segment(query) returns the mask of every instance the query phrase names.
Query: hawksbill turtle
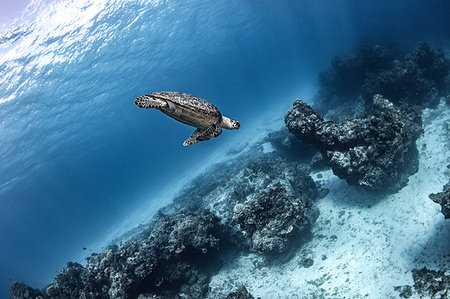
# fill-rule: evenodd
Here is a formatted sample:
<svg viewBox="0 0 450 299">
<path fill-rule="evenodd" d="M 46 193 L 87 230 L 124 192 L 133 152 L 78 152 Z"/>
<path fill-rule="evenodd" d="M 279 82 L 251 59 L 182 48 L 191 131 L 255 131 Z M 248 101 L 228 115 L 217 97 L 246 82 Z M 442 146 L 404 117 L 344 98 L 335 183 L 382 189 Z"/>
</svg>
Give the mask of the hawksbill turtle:
<svg viewBox="0 0 450 299">
<path fill-rule="evenodd" d="M 240 122 L 221 115 L 217 107 L 205 100 L 189 94 L 177 92 L 155 92 L 147 95 L 137 97 L 134 102 L 137 106 L 145 109 L 152 108 L 158 109 L 165 114 L 183 123 L 197 128 L 194 132 L 182 145 L 187 146 L 219 136 L 222 132 L 222 128 L 232 130 L 236 130 L 240 128 Z"/>
</svg>

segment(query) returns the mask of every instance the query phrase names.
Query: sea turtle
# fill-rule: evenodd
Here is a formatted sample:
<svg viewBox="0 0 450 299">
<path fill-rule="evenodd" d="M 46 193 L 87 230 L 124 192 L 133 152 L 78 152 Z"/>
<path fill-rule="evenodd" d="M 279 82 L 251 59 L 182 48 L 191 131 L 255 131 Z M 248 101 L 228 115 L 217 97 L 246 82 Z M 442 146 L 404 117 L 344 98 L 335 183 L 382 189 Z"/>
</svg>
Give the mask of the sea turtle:
<svg viewBox="0 0 450 299">
<path fill-rule="evenodd" d="M 240 129 L 240 124 L 238 121 L 222 116 L 217 107 L 210 103 L 200 98 L 189 94 L 177 92 L 155 92 L 143 96 L 137 97 L 134 102 L 138 107 L 145 108 L 155 108 L 167 115 L 183 123 L 197 128 L 194 132 L 183 144 L 185 146 L 208 140 L 211 138 L 219 136 L 222 132 L 222 128 L 231 130 Z"/>
</svg>

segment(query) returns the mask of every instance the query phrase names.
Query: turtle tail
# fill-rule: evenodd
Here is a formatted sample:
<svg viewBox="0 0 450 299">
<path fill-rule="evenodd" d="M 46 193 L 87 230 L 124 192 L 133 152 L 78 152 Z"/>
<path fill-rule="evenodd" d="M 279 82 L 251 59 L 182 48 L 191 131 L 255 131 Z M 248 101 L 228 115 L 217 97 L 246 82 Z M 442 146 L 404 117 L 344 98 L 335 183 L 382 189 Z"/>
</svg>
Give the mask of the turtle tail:
<svg viewBox="0 0 450 299">
<path fill-rule="evenodd" d="M 135 99 L 134 102 L 135 105 L 141 108 L 146 108 L 144 109 L 153 108 L 160 109 L 165 107 L 168 105 L 166 101 L 153 97 L 149 95 L 143 95 L 145 96 L 140 96 Z"/>
</svg>

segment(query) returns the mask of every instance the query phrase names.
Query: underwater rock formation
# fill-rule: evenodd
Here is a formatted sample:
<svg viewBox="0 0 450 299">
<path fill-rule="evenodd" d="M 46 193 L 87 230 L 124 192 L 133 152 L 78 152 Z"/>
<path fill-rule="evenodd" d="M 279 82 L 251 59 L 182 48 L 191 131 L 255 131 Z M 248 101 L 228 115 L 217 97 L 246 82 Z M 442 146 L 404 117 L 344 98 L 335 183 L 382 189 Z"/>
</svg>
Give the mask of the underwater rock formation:
<svg viewBox="0 0 450 299">
<path fill-rule="evenodd" d="M 326 106 L 330 109 L 340 106 L 346 101 L 350 101 L 354 102 L 361 94 L 361 88 L 364 83 L 367 74 L 377 73 L 384 69 L 389 69 L 394 59 L 393 55 L 387 48 L 377 45 L 360 44 L 353 53 L 345 57 L 337 56 L 331 61 L 331 67 L 325 71 L 319 73 L 319 83 L 320 87 L 317 98 L 314 100 L 321 105 Z"/>
<path fill-rule="evenodd" d="M 434 50 L 425 43 L 420 43 L 417 49 L 412 54 L 407 54 L 402 61 L 395 60 L 390 68 L 386 69 L 374 74 L 368 74 L 362 88 L 362 92 L 363 98 L 367 101 L 371 99 L 374 94 L 380 93 L 396 102 L 406 102 L 424 107 L 435 107 L 439 102 L 441 96 L 446 95 L 449 87 L 445 83 L 445 79 L 448 75 L 450 70 L 450 61 L 446 58 L 442 49 Z"/>
<path fill-rule="evenodd" d="M 450 276 L 445 274 L 446 270 L 430 270 L 426 268 L 419 269 L 421 270 L 416 269 L 412 270 L 412 274 L 414 282 L 413 288 L 408 285 L 401 287 L 401 286 L 394 288 L 398 291 L 402 292 L 398 295 L 402 298 L 409 298 L 415 294 L 414 298 L 418 297 L 423 298 L 431 298 L 442 299 L 450 297 Z"/>
<path fill-rule="evenodd" d="M 406 185 L 409 176 L 418 171 L 418 153 L 415 142 L 422 132 L 421 123 L 421 117 L 419 112 L 407 106 L 397 107 L 380 95 L 375 95 L 373 101 L 372 116 L 350 118 L 341 123 L 335 123 L 331 121 L 326 121 L 309 106 L 299 99 L 295 100 L 292 108 L 285 114 L 285 122 L 290 132 L 305 142 L 313 144 L 320 150 L 335 174 L 352 185 L 358 185 L 369 190 L 394 192 Z"/>
<path fill-rule="evenodd" d="M 217 217 L 207 211 L 200 211 L 196 212 L 182 211 L 175 215 L 160 215 L 156 221 L 146 233 L 147 237 L 143 239 L 130 242 L 124 245 L 104 251 L 99 254 L 93 254 L 88 260 L 86 268 L 77 263 L 68 263 L 67 267 L 60 272 L 54 280 L 40 295 L 45 298 L 136 298 L 142 294 L 143 298 L 174 297 L 182 295 L 192 298 L 203 298 L 208 290 L 209 278 L 212 272 L 220 269 L 220 263 L 217 257 L 221 242 L 222 228 Z M 23 298 L 23 287 L 17 283 L 12 285 L 10 290 L 11 298 Z"/>
<path fill-rule="evenodd" d="M 430 270 L 426 268 L 423 268 L 419 270 L 413 270 L 414 287 L 416 291 L 420 294 L 421 298 L 449 298 L 450 294 L 450 275 L 445 275 L 445 271 L 441 270 L 437 271 L 433 270 Z"/>
<path fill-rule="evenodd" d="M 235 204 L 233 211 L 233 221 L 250 236 L 251 240 L 250 250 L 257 252 L 278 253 L 285 252 L 291 244 L 293 238 L 300 232 L 305 230 L 307 226 L 314 222 L 318 216 L 318 210 L 314 209 L 312 202 L 308 197 L 297 197 L 287 194 L 286 190 L 280 185 L 266 192 L 261 192 L 253 199 L 248 200 L 245 204 Z"/>
<path fill-rule="evenodd" d="M 41 293 L 40 290 L 34 289 L 28 286 L 21 282 L 15 282 L 11 284 L 9 292 L 10 298 L 15 299 L 42 299 L 44 298 Z"/>
<path fill-rule="evenodd" d="M 246 286 L 241 286 L 236 291 L 229 294 L 225 299 L 254 299 L 254 298 L 248 291 L 245 287 Z"/>
<path fill-rule="evenodd" d="M 250 150 L 248 154 L 240 156 L 227 162 L 218 163 L 207 169 L 204 173 L 193 180 L 174 200 L 174 204 L 167 208 L 171 211 L 175 211 L 185 206 L 190 209 L 203 208 L 207 209 L 221 218 L 224 223 L 232 225 L 233 207 L 238 203 L 243 203 L 247 200 L 255 197 L 261 192 L 268 191 L 276 186 L 281 186 L 291 195 L 295 197 L 307 197 L 313 201 L 317 198 L 319 193 L 315 184 L 309 173 L 308 165 L 287 160 L 274 153 L 265 154 Z"/>
<path fill-rule="evenodd" d="M 309 175 L 309 168 L 305 165 L 290 161 L 275 154 L 259 154 L 251 150 L 249 155 L 240 157 L 224 163 L 219 163 L 194 180 L 192 187 L 185 190 L 175 200 L 172 209 L 178 209 L 182 206 L 188 205 L 189 209 L 202 208 L 210 210 L 223 220 L 222 221 L 233 229 L 233 239 L 238 247 L 261 252 L 276 252 L 280 253 L 288 249 L 292 239 L 300 232 L 307 229 L 306 223 L 310 224 L 315 221 L 316 209 L 314 204 L 319 192 L 313 180 Z M 249 223 L 264 214 L 265 219 L 250 229 Z"/>
<path fill-rule="evenodd" d="M 450 218 L 450 183 L 449 183 L 444 186 L 444 187 L 442 192 L 430 194 L 429 197 L 431 199 L 435 202 L 441 205 L 441 210 L 444 215 L 446 219 Z"/>
<path fill-rule="evenodd" d="M 442 49 L 434 50 L 425 43 L 420 43 L 415 51 L 404 56 L 394 55 L 393 51 L 377 45 L 373 46 L 365 45 L 358 47 L 354 53 L 348 56 L 334 58 L 329 69 L 319 74 L 320 89 L 315 101 L 318 105 L 320 111 L 325 112 L 331 110 L 348 102 L 356 104 L 361 97 L 365 102 L 369 107 L 375 94 L 382 94 L 395 103 L 405 102 L 423 107 L 434 107 L 439 103 L 440 97 L 445 96 L 450 89 L 450 85 L 445 81 L 450 71 L 450 61 L 446 58 Z"/>
</svg>

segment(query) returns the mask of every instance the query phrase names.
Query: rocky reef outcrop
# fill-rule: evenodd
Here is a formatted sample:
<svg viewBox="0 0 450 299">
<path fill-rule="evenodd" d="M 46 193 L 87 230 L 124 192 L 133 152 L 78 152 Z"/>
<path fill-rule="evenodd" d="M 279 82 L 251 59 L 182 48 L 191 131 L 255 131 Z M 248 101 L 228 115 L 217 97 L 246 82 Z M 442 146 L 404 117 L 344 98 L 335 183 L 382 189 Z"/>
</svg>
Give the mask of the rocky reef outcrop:
<svg viewBox="0 0 450 299">
<path fill-rule="evenodd" d="M 316 97 L 315 102 L 322 106 L 328 106 L 328 109 L 332 109 L 348 101 L 354 102 L 362 93 L 362 87 L 368 74 L 375 74 L 390 68 L 395 56 L 390 50 L 385 47 L 377 45 L 361 44 L 352 51 L 354 52 L 346 56 L 337 56 L 332 59 L 330 67 L 326 70 L 319 73 L 318 79 L 320 88 Z"/>
<path fill-rule="evenodd" d="M 446 275 L 446 270 L 432 270 L 425 268 L 420 269 L 416 269 L 412 270 L 412 274 L 414 282 L 413 286 L 408 285 L 396 287 L 395 289 L 400 292 L 399 295 L 400 298 L 409 298 L 414 295 L 413 299 L 417 297 L 422 298 L 427 298 L 444 299 L 450 297 L 450 275 Z"/>
<path fill-rule="evenodd" d="M 234 292 L 229 293 L 225 299 L 254 299 L 254 298 L 248 291 L 245 286 L 241 286 Z"/>
<path fill-rule="evenodd" d="M 15 298 L 28 299 L 43 299 L 44 297 L 41 292 L 40 290 L 34 289 L 26 285 L 22 282 L 15 282 L 11 284 L 9 292 L 10 296 L 10 298 L 17 299 Z"/>
<path fill-rule="evenodd" d="M 265 154 L 251 150 L 249 156 L 244 156 L 229 162 L 219 163 L 194 180 L 192 187 L 185 190 L 175 200 L 175 204 L 169 208 L 179 209 L 183 205 L 189 205 L 191 210 L 200 207 L 208 209 L 222 218 L 222 222 L 231 227 L 236 244 L 240 247 L 250 251 L 269 253 L 279 253 L 286 252 L 298 234 L 308 229 L 308 224 L 312 224 L 318 216 L 315 201 L 319 195 L 319 191 L 309 173 L 309 169 L 306 165 L 291 161 L 274 154 Z"/>
<path fill-rule="evenodd" d="M 58 274 L 52 283 L 41 292 L 25 287 L 20 283 L 13 284 L 10 289 L 10 298 L 24 298 L 24 292 L 43 298 L 135 298 L 139 297 L 144 298 L 176 298 L 180 296 L 191 298 L 203 298 L 208 290 L 209 278 L 212 272 L 220 268 L 220 261 L 217 257 L 221 246 L 223 229 L 219 223 L 220 219 L 207 211 L 190 212 L 186 210 L 174 215 L 160 215 L 150 229 L 145 233 L 146 237 L 93 255 L 88 260 L 86 267 L 76 263 L 68 263 L 67 267 Z"/>
<path fill-rule="evenodd" d="M 317 113 L 309 106 L 299 99 L 295 100 L 292 108 L 285 114 L 285 122 L 290 132 L 306 143 L 314 144 L 322 153 L 335 174 L 352 185 L 357 185 L 369 190 L 394 192 L 406 185 L 409 176 L 418 171 L 418 153 L 415 142 L 422 132 L 421 126 L 422 122 L 420 112 L 406 105 L 397 107 L 381 95 L 375 95 L 373 99 L 372 115 L 350 118 L 341 123 L 337 123 L 330 121 L 325 121 L 324 117 Z"/>
<path fill-rule="evenodd" d="M 236 204 L 233 209 L 233 221 L 244 231 L 250 236 L 250 250 L 255 252 L 278 253 L 285 252 L 290 246 L 293 239 L 300 232 L 305 231 L 307 227 L 317 219 L 318 215 L 318 211 L 313 208 L 313 204 L 309 197 L 296 197 L 288 194 L 286 190 L 281 186 L 278 186 L 265 192 L 261 192 L 254 198 L 249 200 L 243 204 Z"/>
<path fill-rule="evenodd" d="M 417 49 L 413 52 L 405 56 L 403 60 L 394 60 L 390 68 L 382 70 L 378 73 L 372 73 L 367 75 L 365 81 L 362 86 L 362 93 L 363 97 L 366 101 L 372 98 L 374 94 L 380 93 L 396 102 L 406 102 L 410 104 L 419 105 L 423 107 L 434 107 L 440 102 L 440 97 L 448 93 L 449 88 L 446 84 L 445 80 L 450 71 L 450 61 L 446 58 L 442 49 L 435 50 L 424 43 L 420 43 Z"/>
<path fill-rule="evenodd" d="M 433 49 L 422 41 L 413 52 L 402 55 L 396 50 L 377 45 L 361 45 L 355 49 L 353 53 L 344 57 L 337 56 L 332 60 L 330 68 L 320 73 L 319 78 L 320 89 L 315 101 L 323 113 L 350 102 L 350 109 L 357 107 L 356 103 L 362 98 L 369 107 L 375 94 L 382 94 L 395 103 L 405 102 L 423 107 L 432 107 L 438 104 L 441 96 L 447 96 L 450 86 L 446 80 L 450 71 L 450 60 L 446 58 L 442 49 Z"/>
<path fill-rule="evenodd" d="M 429 197 L 431 199 L 435 202 L 441 205 L 441 210 L 444 215 L 446 219 L 450 218 L 450 182 L 444 186 L 442 192 L 430 194 Z"/>
<path fill-rule="evenodd" d="M 450 294 L 450 275 L 446 275 L 445 271 L 441 270 L 437 271 L 428 269 L 427 268 L 423 268 L 419 270 L 413 270 L 414 287 L 416 291 L 420 294 L 421 298 L 449 298 Z"/>
</svg>

